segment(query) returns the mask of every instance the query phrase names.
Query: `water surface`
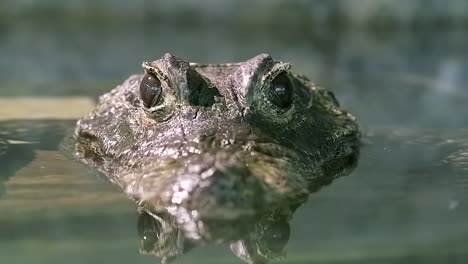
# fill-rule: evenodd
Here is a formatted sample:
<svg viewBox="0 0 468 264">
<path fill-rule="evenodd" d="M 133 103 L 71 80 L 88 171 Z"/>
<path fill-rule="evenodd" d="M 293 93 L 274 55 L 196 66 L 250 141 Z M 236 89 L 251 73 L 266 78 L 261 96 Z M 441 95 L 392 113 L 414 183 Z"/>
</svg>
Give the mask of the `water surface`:
<svg viewBox="0 0 468 264">
<path fill-rule="evenodd" d="M 358 168 L 349 176 L 338 179 L 331 185 L 312 195 L 307 203 L 300 207 L 291 222 L 291 237 L 287 247 L 288 255 L 286 263 L 371 263 L 378 261 L 385 263 L 393 263 L 407 260 L 413 263 L 438 263 L 442 262 L 461 263 L 468 258 L 464 246 L 468 241 L 467 219 L 468 157 L 468 146 L 464 137 L 468 130 L 423 130 L 395 128 L 380 128 L 367 131 Z M 0 210 L 5 213 L 0 216 L 0 261 L 8 263 L 81 263 L 124 262 L 148 263 L 156 261 L 152 257 L 138 255 L 139 241 L 136 229 L 138 215 L 135 205 L 124 197 L 120 191 L 94 172 L 71 159 L 67 152 L 72 150 L 63 147 L 63 137 L 67 136 L 74 127 L 74 121 L 41 120 L 1 121 L 3 154 L 0 158 L 2 169 L 0 176 Z M 180 263 L 219 263 L 220 259 L 228 263 L 239 263 L 224 246 L 208 246 L 193 250 L 180 259 Z"/>
</svg>

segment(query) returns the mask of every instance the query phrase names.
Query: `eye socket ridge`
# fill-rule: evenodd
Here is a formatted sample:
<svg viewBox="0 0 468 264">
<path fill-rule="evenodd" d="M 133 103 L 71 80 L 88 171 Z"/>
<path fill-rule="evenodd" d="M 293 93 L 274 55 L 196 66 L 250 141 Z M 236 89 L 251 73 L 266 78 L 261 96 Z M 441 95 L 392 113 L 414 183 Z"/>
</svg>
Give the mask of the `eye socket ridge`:
<svg viewBox="0 0 468 264">
<path fill-rule="evenodd" d="M 143 104 L 146 108 L 150 108 L 153 107 L 158 104 L 161 98 L 162 90 L 161 82 L 158 77 L 151 73 L 146 73 L 141 82 L 140 83 L 139 89 L 140 97 L 143 103 Z"/>
<path fill-rule="evenodd" d="M 268 92 L 268 96 L 271 102 L 276 106 L 283 109 L 287 108 L 291 105 L 293 101 L 294 89 L 293 83 L 289 77 L 287 72 L 281 72 L 272 79 L 269 85 Z"/>
</svg>

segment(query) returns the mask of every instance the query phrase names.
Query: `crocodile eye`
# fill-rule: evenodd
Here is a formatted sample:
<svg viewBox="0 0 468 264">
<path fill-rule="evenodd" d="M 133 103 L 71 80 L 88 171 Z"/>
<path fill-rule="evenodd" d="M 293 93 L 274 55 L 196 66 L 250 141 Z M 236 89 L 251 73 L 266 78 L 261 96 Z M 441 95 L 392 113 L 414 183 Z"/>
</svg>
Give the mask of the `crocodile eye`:
<svg viewBox="0 0 468 264">
<path fill-rule="evenodd" d="M 325 90 L 325 96 L 329 98 L 332 102 L 334 104 L 339 107 L 340 105 L 333 92 L 327 90 L 326 92 Z"/>
<path fill-rule="evenodd" d="M 139 216 L 137 228 L 138 229 L 138 233 L 144 244 L 150 246 L 154 244 L 155 242 L 159 240 L 160 235 L 162 227 L 160 223 L 155 218 L 148 214 L 144 212 Z"/>
<path fill-rule="evenodd" d="M 162 92 L 161 83 L 159 79 L 155 76 L 152 74 L 145 74 L 144 78 L 143 79 L 140 84 L 139 90 L 141 99 L 143 103 L 146 108 L 150 108 L 156 105 L 158 102 L 160 98 Z"/>
<path fill-rule="evenodd" d="M 274 223 L 266 229 L 264 234 L 263 234 L 262 238 L 266 243 L 266 245 L 271 251 L 276 252 L 281 252 L 287 243 L 289 239 L 290 235 L 290 227 L 288 222 L 284 221 L 280 221 L 275 223 Z"/>
<path fill-rule="evenodd" d="M 275 105 L 281 108 L 286 108 L 291 105 L 293 97 L 293 86 L 291 81 L 286 73 L 281 73 L 272 80 L 270 87 L 269 94 L 271 102 Z"/>
</svg>

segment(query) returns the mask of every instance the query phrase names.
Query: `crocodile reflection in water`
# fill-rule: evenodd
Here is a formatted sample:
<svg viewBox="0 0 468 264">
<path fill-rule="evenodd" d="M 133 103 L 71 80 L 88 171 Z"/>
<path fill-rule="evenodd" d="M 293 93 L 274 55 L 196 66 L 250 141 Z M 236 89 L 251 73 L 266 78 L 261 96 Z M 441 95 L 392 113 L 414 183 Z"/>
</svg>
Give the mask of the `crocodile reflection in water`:
<svg viewBox="0 0 468 264">
<path fill-rule="evenodd" d="M 76 153 L 83 162 L 93 165 L 124 190 L 126 194 L 137 202 L 142 211 L 154 216 L 167 215 L 178 226 L 173 228 L 189 242 L 204 241 L 231 243 L 231 247 L 238 256 L 250 263 L 264 263 L 269 254 L 265 253 L 269 243 L 263 244 L 264 236 L 268 237 L 270 228 L 284 228 L 298 206 L 304 202 L 310 194 L 337 177 L 347 174 L 355 167 L 359 153 L 359 130 L 355 118 L 341 108 L 331 92 L 317 86 L 304 77 L 290 72 L 290 64 L 274 60 L 265 53 L 241 63 L 206 65 L 191 63 L 167 53 L 161 60 L 143 63 L 145 75 L 134 75 L 105 95 L 101 96 L 96 109 L 78 122 L 75 131 Z M 239 238 L 240 233 L 250 233 L 250 239 Z M 177 255 L 177 250 L 172 255 L 158 254 L 166 258 Z M 236 230 L 243 226 L 247 230 Z"/>
<path fill-rule="evenodd" d="M 211 225 L 221 228 L 222 226 L 230 232 L 237 232 L 236 237 L 231 237 L 230 248 L 235 255 L 249 263 L 267 263 L 268 261 L 277 260 L 281 258 L 285 255 L 284 248 L 288 242 L 290 233 L 289 216 L 276 213 L 266 215 L 258 220 L 247 225 L 232 225 L 227 228 L 222 220 L 212 222 Z M 140 253 L 161 257 L 163 264 L 177 257 L 186 253 L 198 245 L 186 238 L 180 229 L 175 218 L 167 213 L 150 214 L 141 210 L 138 221 L 138 230 L 141 240 Z M 222 239 L 222 233 L 216 239 Z"/>
</svg>

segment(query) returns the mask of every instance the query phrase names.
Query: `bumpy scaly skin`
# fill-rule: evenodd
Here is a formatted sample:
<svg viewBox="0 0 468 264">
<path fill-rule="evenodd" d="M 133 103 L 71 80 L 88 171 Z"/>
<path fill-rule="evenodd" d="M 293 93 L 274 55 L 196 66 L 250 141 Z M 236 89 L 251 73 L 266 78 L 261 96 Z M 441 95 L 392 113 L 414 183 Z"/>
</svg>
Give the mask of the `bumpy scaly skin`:
<svg viewBox="0 0 468 264">
<path fill-rule="evenodd" d="M 360 134 L 354 117 L 339 107 L 332 93 L 315 85 L 304 77 L 289 73 L 290 64 L 273 60 L 268 54 L 262 54 L 242 63 L 214 65 L 202 65 L 188 62 L 167 53 L 162 59 L 142 64 L 145 72 L 155 74 L 162 82 L 162 102 L 149 110 L 142 105 L 138 88 L 144 75 L 134 75 L 108 93 L 100 97 L 97 108 L 87 116 L 78 121 L 75 133 L 77 154 L 86 162 L 94 165 L 112 181 L 117 184 L 146 211 L 152 213 L 163 212 L 171 214 L 190 239 L 210 239 L 216 235 L 208 223 L 214 219 L 239 221 L 252 219 L 274 210 L 289 214 L 307 199 L 308 194 L 329 183 L 336 177 L 347 174 L 356 164 Z M 293 83 L 294 91 L 292 105 L 284 109 L 272 104 L 268 96 L 268 88 L 272 80 L 280 73 L 286 73 Z"/>
</svg>

